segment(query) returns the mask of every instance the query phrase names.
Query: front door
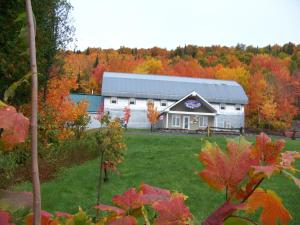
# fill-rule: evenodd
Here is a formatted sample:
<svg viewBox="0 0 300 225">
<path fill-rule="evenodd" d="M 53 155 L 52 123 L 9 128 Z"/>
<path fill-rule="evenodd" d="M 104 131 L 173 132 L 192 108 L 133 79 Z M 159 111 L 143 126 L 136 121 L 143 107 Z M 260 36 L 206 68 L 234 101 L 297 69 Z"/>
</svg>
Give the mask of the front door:
<svg viewBox="0 0 300 225">
<path fill-rule="evenodd" d="M 190 116 L 183 116 L 183 129 L 190 129 Z"/>
</svg>

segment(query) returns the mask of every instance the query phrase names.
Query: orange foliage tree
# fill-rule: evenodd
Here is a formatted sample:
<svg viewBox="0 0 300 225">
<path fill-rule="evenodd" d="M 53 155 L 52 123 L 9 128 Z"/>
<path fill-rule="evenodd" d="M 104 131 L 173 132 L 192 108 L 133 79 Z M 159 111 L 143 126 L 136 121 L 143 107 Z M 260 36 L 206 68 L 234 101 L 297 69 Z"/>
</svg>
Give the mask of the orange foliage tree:
<svg viewBox="0 0 300 225">
<path fill-rule="evenodd" d="M 150 121 L 151 127 L 151 133 L 153 130 L 153 126 L 158 120 L 159 115 L 160 113 L 156 110 L 158 109 L 154 106 L 154 102 L 150 101 L 148 101 L 147 104 L 147 116 L 149 123 Z"/>
<path fill-rule="evenodd" d="M 64 76 L 60 77 L 54 77 L 49 81 L 48 86 L 48 91 L 44 105 L 41 102 L 39 111 L 40 113 L 40 129 L 41 139 L 46 143 L 54 141 L 58 139 L 60 140 L 68 138 L 75 135 L 71 128 L 67 124 L 73 124 L 78 118 L 87 114 L 87 110 L 88 104 L 86 101 L 82 101 L 76 104 L 69 98 L 70 90 L 77 88 L 76 77 L 72 76 Z"/>
<path fill-rule="evenodd" d="M 247 116 L 251 118 L 249 126 L 253 126 L 255 124 L 258 126 L 266 126 L 276 128 L 286 128 L 290 126 L 292 121 L 298 110 L 294 103 L 297 97 L 297 90 L 299 87 L 299 83 L 295 82 L 289 71 L 289 64 L 287 60 L 281 59 L 266 55 L 258 55 L 253 57 L 250 66 L 250 70 L 254 75 L 250 78 L 249 93 L 249 104 L 247 107 Z M 266 120 L 262 121 L 261 116 L 262 111 Z M 269 120 L 271 116 L 273 120 Z"/>
</svg>

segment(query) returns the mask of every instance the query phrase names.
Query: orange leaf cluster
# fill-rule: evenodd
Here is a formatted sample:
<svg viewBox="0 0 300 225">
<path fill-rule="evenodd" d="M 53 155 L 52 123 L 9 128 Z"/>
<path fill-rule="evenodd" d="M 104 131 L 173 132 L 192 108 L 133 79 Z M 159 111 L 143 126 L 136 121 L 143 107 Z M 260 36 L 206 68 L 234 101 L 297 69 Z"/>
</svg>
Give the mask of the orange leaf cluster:
<svg viewBox="0 0 300 225">
<path fill-rule="evenodd" d="M 58 129 L 57 137 L 60 139 L 65 139 L 74 135 L 74 133 L 67 127 L 68 123 L 72 123 L 81 116 L 85 115 L 88 106 L 88 102 L 82 101 L 77 104 L 70 99 L 70 90 L 75 90 L 78 86 L 76 82 L 76 77 L 72 76 L 64 76 L 60 77 L 53 77 L 48 83 L 48 90 L 45 102 L 39 104 L 40 107 L 39 112 L 41 117 L 40 121 L 45 131 L 49 130 Z M 47 139 L 47 134 L 44 135 L 43 139 Z"/>
<path fill-rule="evenodd" d="M 149 219 L 143 210 L 146 210 L 145 206 L 147 205 L 152 207 L 158 214 L 154 222 L 155 225 L 163 225 L 167 224 L 174 225 L 183 225 L 188 224 L 188 221 L 191 220 L 192 216 L 188 208 L 184 204 L 185 196 L 177 193 L 172 194 L 167 190 L 150 186 L 146 184 L 142 184 L 138 192 L 135 188 L 131 188 L 125 192 L 121 195 L 114 196 L 112 200 L 114 204 L 118 206 L 118 207 L 103 205 L 96 206 L 94 207 L 104 211 L 110 212 L 110 215 L 104 220 L 110 222 L 107 224 L 123 224 L 125 225 L 136 224 L 136 220 L 133 216 L 138 212 L 141 211 L 146 221 Z"/>
<path fill-rule="evenodd" d="M 147 116 L 148 120 L 152 125 L 156 123 L 158 119 L 158 117 L 160 113 L 158 112 L 156 107 L 155 107 L 153 102 L 149 101 L 147 104 Z"/>
<path fill-rule="evenodd" d="M 155 220 L 155 225 L 163 225 L 167 224 L 174 225 L 187 225 L 189 220 L 190 218 L 191 220 L 191 214 L 189 210 L 184 204 L 184 198 L 181 196 L 174 196 L 169 200 L 165 200 L 159 201 L 153 204 L 153 208 L 159 213 L 159 215 Z"/>
<path fill-rule="evenodd" d="M 261 214 L 260 219 L 263 225 L 274 225 L 278 224 L 279 221 L 281 225 L 287 225 L 292 218 L 287 209 L 282 205 L 282 203 L 281 199 L 277 196 L 275 192 L 268 190 L 256 189 L 249 199 L 246 204 L 246 209 L 249 213 L 253 212 L 259 208 L 263 209 Z"/>
<path fill-rule="evenodd" d="M 262 207 L 263 209 L 260 219 L 263 225 L 276 225 L 278 220 L 282 224 L 287 224 L 292 218 L 287 210 L 282 204 L 281 200 L 274 192 L 257 189 L 263 180 L 280 171 L 285 175 L 293 180 L 296 185 L 300 187 L 300 179 L 292 175 L 289 171 L 294 172 L 298 171 L 294 166 L 295 159 L 300 157 L 300 153 L 287 151 L 282 153 L 285 143 L 282 139 L 274 142 L 266 134 L 262 133 L 256 137 L 256 143 L 251 145 L 242 139 L 237 142 L 233 141 L 229 141 L 224 152 L 216 145 L 208 143 L 206 145 L 199 154 L 199 159 L 205 167 L 199 174 L 209 185 L 218 190 L 226 189 L 226 196 L 227 202 L 207 218 L 203 224 L 216 225 L 220 225 L 234 212 L 238 209 L 244 209 L 250 213 Z M 233 204 L 230 202 L 234 199 L 241 202 L 238 204 Z"/>
</svg>

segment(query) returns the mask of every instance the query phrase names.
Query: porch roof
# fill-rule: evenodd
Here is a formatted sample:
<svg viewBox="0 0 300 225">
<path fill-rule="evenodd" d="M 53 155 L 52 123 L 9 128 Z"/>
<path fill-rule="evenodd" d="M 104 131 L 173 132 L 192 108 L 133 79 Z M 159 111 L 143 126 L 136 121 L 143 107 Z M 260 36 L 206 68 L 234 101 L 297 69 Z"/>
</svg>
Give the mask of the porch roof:
<svg viewBox="0 0 300 225">
<path fill-rule="evenodd" d="M 165 111 L 160 114 L 181 114 L 192 115 L 196 115 L 211 116 L 215 116 L 218 114 L 216 113 L 210 113 L 200 112 L 196 112 L 180 111 Z"/>
<path fill-rule="evenodd" d="M 192 92 L 183 97 L 179 100 L 166 108 L 161 112 L 161 114 L 165 112 L 171 112 L 169 113 L 180 112 L 180 113 L 183 112 L 186 114 L 195 114 L 199 115 L 210 114 L 216 114 L 217 112 L 215 108 L 208 102 L 196 92 L 194 91 L 192 91 Z M 186 99 L 190 97 L 190 96 L 197 97 L 201 100 L 204 104 L 211 112 L 212 113 L 204 112 L 196 112 L 182 111 L 178 111 L 170 110 L 174 107 Z"/>
</svg>

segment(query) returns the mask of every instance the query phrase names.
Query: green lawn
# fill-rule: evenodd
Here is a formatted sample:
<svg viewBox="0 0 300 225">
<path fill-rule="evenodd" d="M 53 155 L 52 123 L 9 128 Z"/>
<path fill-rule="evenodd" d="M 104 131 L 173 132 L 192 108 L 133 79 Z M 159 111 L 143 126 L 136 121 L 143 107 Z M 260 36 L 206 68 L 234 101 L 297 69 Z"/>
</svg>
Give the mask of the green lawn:
<svg viewBox="0 0 300 225">
<path fill-rule="evenodd" d="M 158 135 L 157 133 L 154 135 L 147 135 L 127 134 L 126 138 L 128 146 L 128 151 L 125 160 L 119 167 L 121 175 L 111 174 L 109 182 L 104 184 L 103 193 L 103 203 L 110 204 L 112 196 L 121 193 L 131 187 L 137 187 L 141 182 L 175 191 L 182 192 L 189 197 L 187 203 L 195 217 L 200 221 L 210 214 L 212 211 L 224 201 L 224 194 L 219 192 L 215 192 L 204 183 L 195 173 L 202 168 L 196 155 L 199 151 L 203 142 L 203 137 L 195 136 Z M 62 211 L 75 212 L 80 206 L 91 212 L 91 206 L 95 205 L 96 193 L 96 182 L 98 174 L 98 161 L 94 160 L 66 170 L 61 173 L 55 180 L 42 184 L 42 201 L 43 209 L 51 212 Z M 291 224 L 295 225 L 300 224 L 300 190 L 288 179 L 280 175 L 278 175 L 270 180 L 265 181 L 263 186 L 275 190 L 282 199 L 294 218 Z M 287 140 L 286 150 L 300 150 L 300 140 L 294 141 Z M 226 142 L 225 137 L 214 137 L 209 140 L 216 141 L 219 145 L 224 146 Z M 23 184 L 16 189 L 30 190 L 30 184 Z M 300 162 L 296 162 L 299 169 L 300 167 Z"/>
</svg>

